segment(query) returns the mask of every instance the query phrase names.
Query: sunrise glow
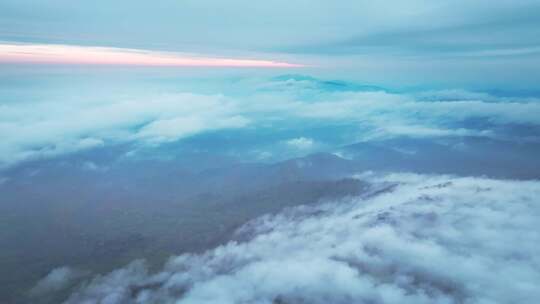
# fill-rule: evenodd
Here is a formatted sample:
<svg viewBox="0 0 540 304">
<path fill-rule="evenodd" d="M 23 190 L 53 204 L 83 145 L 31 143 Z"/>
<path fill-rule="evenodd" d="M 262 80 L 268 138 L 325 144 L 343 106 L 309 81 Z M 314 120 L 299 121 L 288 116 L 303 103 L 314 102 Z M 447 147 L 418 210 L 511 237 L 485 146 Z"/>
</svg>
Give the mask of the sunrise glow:
<svg viewBox="0 0 540 304">
<path fill-rule="evenodd" d="M 190 55 L 168 52 L 162 52 L 133 49 L 101 47 L 94 47 L 63 45 L 31 44 L 0 44 L 0 63 L 52 64 L 83 65 L 126 65 L 141 66 L 184 67 L 250 67 L 273 68 L 282 68 L 301 67 L 304 65 L 266 60 L 209 57 Z"/>
</svg>

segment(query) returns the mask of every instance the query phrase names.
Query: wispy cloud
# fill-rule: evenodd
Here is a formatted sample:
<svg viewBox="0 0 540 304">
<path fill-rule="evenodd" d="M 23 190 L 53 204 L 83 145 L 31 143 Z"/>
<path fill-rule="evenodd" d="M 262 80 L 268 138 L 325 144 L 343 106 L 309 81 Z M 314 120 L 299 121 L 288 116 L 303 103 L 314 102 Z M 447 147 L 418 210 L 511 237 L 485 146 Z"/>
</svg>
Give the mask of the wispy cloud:
<svg viewBox="0 0 540 304">
<path fill-rule="evenodd" d="M 35 44 L 9 44 L 5 43 L 0 45 L 0 63 L 55 64 L 70 65 L 68 64 L 83 65 L 111 65 L 179 67 L 248 67 L 271 68 L 283 68 L 302 67 L 302 64 L 297 64 L 267 60 L 208 57 L 168 52 L 162 52 L 146 50 L 118 48 L 69 45 Z"/>
<path fill-rule="evenodd" d="M 43 278 L 37 282 L 35 286 L 29 291 L 32 296 L 38 297 L 48 293 L 55 292 L 67 287 L 84 274 L 83 272 L 72 268 L 67 266 L 63 266 L 52 270 Z"/>
</svg>

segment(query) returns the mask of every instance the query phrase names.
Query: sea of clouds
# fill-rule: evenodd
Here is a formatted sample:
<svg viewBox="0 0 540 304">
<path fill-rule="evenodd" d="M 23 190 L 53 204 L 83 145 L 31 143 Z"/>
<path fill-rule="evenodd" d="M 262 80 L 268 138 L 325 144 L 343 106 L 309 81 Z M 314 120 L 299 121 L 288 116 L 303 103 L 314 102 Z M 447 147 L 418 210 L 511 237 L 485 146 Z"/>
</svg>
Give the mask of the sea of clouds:
<svg viewBox="0 0 540 304">
<path fill-rule="evenodd" d="M 143 260 L 138 260 L 106 275 L 97 276 L 84 283 L 71 294 L 65 304 L 80 303 L 262 303 L 415 303 L 535 303 L 540 295 L 540 182 L 435 175 L 363 173 L 357 177 L 372 183 L 371 190 L 362 196 L 311 206 L 299 206 L 274 215 L 267 215 L 247 223 L 235 233 L 235 240 L 201 254 L 184 254 L 171 258 L 159 272 L 151 273 Z"/>
<path fill-rule="evenodd" d="M 10 166 L 26 160 L 56 156 L 89 149 L 125 143 L 132 143 L 142 146 L 154 146 L 217 130 L 248 128 L 269 128 L 279 130 L 290 128 L 292 124 L 317 125 L 323 127 L 347 124 L 357 127 L 356 137 L 349 139 L 350 143 L 403 136 L 414 137 L 474 136 L 491 137 L 508 137 L 509 126 L 524 126 L 519 132 L 518 140 L 540 140 L 534 131 L 524 132 L 540 127 L 540 102 L 535 98 L 517 98 L 499 97 L 484 93 L 451 90 L 419 92 L 414 94 L 390 92 L 380 88 L 361 89 L 350 83 L 335 83 L 308 77 L 296 77 L 292 76 L 272 79 L 243 79 L 231 84 L 223 80 L 210 93 L 195 89 L 179 91 L 165 89 L 131 96 L 111 93 L 103 96 L 98 92 L 89 97 L 75 94 L 42 100 L 39 94 L 35 99 L 27 102 L 0 104 L 0 168 Z M 306 147 L 309 142 L 291 142 L 292 146 Z"/>
</svg>

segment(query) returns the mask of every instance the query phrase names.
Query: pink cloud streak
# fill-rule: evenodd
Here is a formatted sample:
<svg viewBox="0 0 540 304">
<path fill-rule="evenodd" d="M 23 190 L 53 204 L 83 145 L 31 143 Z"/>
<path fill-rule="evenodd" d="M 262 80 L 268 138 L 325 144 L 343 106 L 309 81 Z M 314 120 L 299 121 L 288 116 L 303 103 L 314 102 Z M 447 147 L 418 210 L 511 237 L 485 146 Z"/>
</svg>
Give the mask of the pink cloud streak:
<svg viewBox="0 0 540 304">
<path fill-rule="evenodd" d="M 273 68 L 283 68 L 302 67 L 304 65 L 266 60 L 202 57 L 177 53 L 118 48 L 78 46 L 66 45 L 31 44 L 0 44 L 0 63 L 52 64 L 95 65 L 123 65 L 146 66 L 193 67 L 250 67 Z"/>
</svg>

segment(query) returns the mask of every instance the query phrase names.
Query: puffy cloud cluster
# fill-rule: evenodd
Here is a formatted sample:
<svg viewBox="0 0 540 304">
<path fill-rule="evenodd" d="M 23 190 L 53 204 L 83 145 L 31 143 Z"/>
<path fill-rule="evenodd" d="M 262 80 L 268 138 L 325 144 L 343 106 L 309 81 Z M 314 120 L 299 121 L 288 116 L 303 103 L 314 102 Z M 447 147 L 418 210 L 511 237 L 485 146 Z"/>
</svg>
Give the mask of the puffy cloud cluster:
<svg viewBox="0 0 540 304">
<path fill-rule="evenodd" d="M 384 175 L 364 174 L 358 177 L 372 182 L 371 190 L 361 197 L 309 207 L 302 206 L 253 220 L 238 230 L 235 241 L 201 254 L 184 254 L 170 259 L 162 271 L 150 275 L 143 262 L 138 261 L 107 275 L 96 277 L 71 295 L 66 303 L 268 303 L 482 303 L 534 303 L 540 296 L 540 226 L 540 182 L 499 180 L 479 178 L 401 174 Z"/>
<path fill-rule="evenodd" d="M 354 125 L 358 127 L 357 138 L 349 138 L 351 142 L 400 136 L 427 137 L 454 136 L 497 136 L 492 127 L 513 124 L 540 126 L 540 102 L 534 99 L 514 100 L 506 98 L 500 99 L 486 94 L 445 91 L 438 95 L 434 92 L 418 95 L 392 93 L 379 89 L 363 90 L 346 83 L 337 85 L 307 77 L 303 79 L 282 77 L 270 80 L 239 81 L 231 91 L 248 92 L 241 95 L 225 91 L 221 94 L 187 93 L 175 93 L 143 94 L 135 98 L 124 96 L 89 97 L 79 96 L 69 100 L 51 100 L 0 104 L 0 166 L 5 166 L 29 159 L 51 156 L 118 143 L 132 142 L 153 146 L 209 131 L 247 127 L 267 127 L 282 131 L 295 125 L 306 123 L 322 128 L 334 125 Z M 313 145 L 309 138 L 300 137 L 289 142 L 290 147 L 304 149 Z M 481 124 L 466 124 L 471 120 L 482 120 Z M 453 94 L 458 99 L 448 100 L 449 95 Z M 433 98 L 441 95 L 441 100 Z"/>
<path fill-rule="evenodd" d="M 118 143 L 134 141 L 152 145 L 172 141 L 205 131 L 227 128 L 236 128 L 245 126 L 250 120 L 238 114 L 237 104 L 220 95 L 208 95 L 180 93 L 176 94 L 165 94 L 148 98 L 132 98 L 120 97 L 114 100 L 83 102 L 76 100 L 69 102 L 48 101 L 44 102 L 0 105 L 0 135 L 2 139 L 0 146 L 0 164 L 9 164 L 32 158 L 56 155 L 102 146 L 108 143 Z"/>
</svg>

